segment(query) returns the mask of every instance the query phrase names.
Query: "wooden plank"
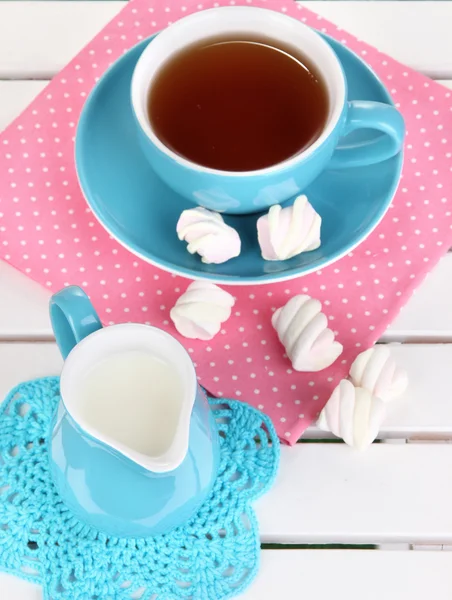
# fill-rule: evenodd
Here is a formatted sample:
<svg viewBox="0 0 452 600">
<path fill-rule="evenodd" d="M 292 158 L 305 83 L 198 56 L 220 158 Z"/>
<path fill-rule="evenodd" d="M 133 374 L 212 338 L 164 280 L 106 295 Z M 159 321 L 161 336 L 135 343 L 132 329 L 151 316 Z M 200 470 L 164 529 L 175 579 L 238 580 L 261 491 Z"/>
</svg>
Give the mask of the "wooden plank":
<svg viewBox="0 0 452 600">
<path fill-rule="evenodd" d="M 395 320 L 382 337 L 382 341 L 414 342 L 425 341 L 452 341 L 452 252 L 443 257 L 433 271 L 428 274 L 422 285 L 418 288 Z"/>
<path fill-rule="evenodd" d="M 26 277 L 21 273 L 4 262 L 0 260 L 0 339 L 18 339 L 22 338 L 53 339 L 48 312 L 48 301 L 50 296 L 49 292 L 33 281 Z"/>
<path fill-rule="evenodd" d="M 349 543 L 353 544 L 376 543 L 417 543 L 452 544 L 452 514 L 450 510 L 450 498 L 452 494 L 452 444 L 374 444 L 364 453 L 357 452 L 343 444 L 304 443 L 291 448 L 282 447 L 281 465 L 277 483 L 271 492 L 257 504 L 263 542 L 304 543 Z M 11 343 L 0 345 L 0 397 L 4 397 L 8 390 L 21 381 L 35 377 L 57 374 L 61 370 L 62 361 L 54 343 L 31 344 Z M 434 401 L 435 389 L 422 399 L 427 406 Z M 446 403 L 450 394 L 441 396 Z M 418 380 L 423 381 L 422 368 Z"/>
<path fill-rule="evenodd" d="M 387 415 L 381 427 L 379 437 L 381 439 L 401 438 L 422 439 L 452 439 L 452 398 L 449 392 L 450 388 L 450 367 L 452 363 L 452 345 L 430 344 L 405 344 L 391 346 L 392 354 L 397 363 L 407 371 L 409 378 L 409 386 L 404 396 L 387 405 Z M 311 426 L 305 434 L 306 438 L 325 438 L 325 433 Z"/>
<path fill-rule="evenodd" d="M 403 398 L 387 406 L 387 417 L 380 430 L 379 439 L 404 439 L 411 438 L 434 439 L 452 439 L 452 399 L 450 395 L 450 366 L 452 362 L 452 345 L 398 345 L 393 348 L 394 359 L 409 372 L 410 386 Z M 22 381 L 38 377 L 58 374 L 62 366 L 62 360 L 54 343 L 0 343 L 0 401 L 10 389 Z M 310 439 L 332 437 L 312 426 L 305 432 L 304 439 Z"/>
<path fill-rule="evenodd" d="M 0 79 L 25 79 L 29 78 L 40 79 L 49 79 L 69 62 L 121 9 L 127 3 L 112 1 L 83 1 L 55 2 L 51 1 L 25 1 L 0 3 Z"/>
<path fill-rule="evenodd" d="M 334 543 L 367 544 L 404 543 L 433 544 L 449 543 L 452 538 L 452 514 L 450 510 L 450 499 L 452 492 L 452 444 L 374 444 L 361 454 L 343 444 L 306 444 L 281 448 L 281 464 L 276 485 L 271 492 L 259 500 L 256 505 L 262 540 L 268 542 L 329 544 Z"/>
<path fill-rule="evenodd" d="M 436 79 L 449 79 L 452 74 L 452 39 L 450 35 L 450 26 L 452 14 L 452 2 L 448 1 L 364 1 L 351 1 L 303 2 L 306 6 L 351 33 L 401 62 Z M 432 46 L 431 50 L 426 48 Z"/>
<path fill-rule="evenodd" d="M 438 79 L 437 82 L 446 87 L 450 89 L 452 89 L 452 82 L 451 80 L 443 79 Z"/>
<path fill-rule="evenodd" d="M 6 600 L 43 600 L 43 596 L 40 587 L 27 581 L 22 580 L 10 575 L 0 573 L 0 598 L 4 598 Z"/>
<path fill-rule="evenodd" d="M 452 336 L 452 268 L 452 253 L 448 253 L 428 276 L 382 337 L 381 342 L 452 342 Z M 0 339 L 51 339 L 51 333 L 47 306 L 50 293 L 5 263 L 0 260 Z"/>
<path fill-rule="evenodd" d="M 425 600 L 430 597 L 439 600 L 450 600 L 452 593 L 452 579 L 450 575 L 452 568 L 452 552 L 394 552 L 347 550 L 263 550 L 261 557 L 261 566 L 256 579 L 248 590 L 239 597 L 243 600 L 272 600 L 276 598 L 291 597 L 296 589 L 303 596 L 311 595 L 317 600 L 328 600 L 332 598 L 352 600 L 405 600 Z M 9 600 L 43 600 L 39 587 L 11 576 L 0 574 L 0 597 Z"/>
<path fill-rule="evenodd" d="M 32 344 L 12 343 L 0 343 L 0 402 L 11 389 L 23 381 L 29 380 L 34 378 L 58 375 L 61 371 L 63 361 L 55 343 L 36 343 Z"/>
<path fill-rule="evenodd" d="M 0 2 L 0 78 L 49 78 L 64 66 L 126 3 L 117 1 L 83 1 L 54 2 L 37 1 Z M 452 20 L 452 1 L 405 1 L 369 2 L 332 0 L 320 2 L 305 2 L 306 6 L 397 59 L 431 76 L 446 78 L 452 77 L 452 38 L 450 34 L 450 24 Z"/>
<path fill-rule="evenodd" d="M 47 85 L 48 81 L 0 81 L 0 132 L 14 120 L 43 89 Z"/>
<path fill-rule="evenodd" d="M 449 600 L 452 596 L 452 580 L 450 576 L 452 564 L 452 553 L 440 552 L 391 552 L 344 550 L 267 550 L 262 552 L 262 565 L 256 580 L 249 590 L 242 596 L 243 600 L 264 600 L 295 597 L 306 598 L 310 596 L 316 600 L 409 600 L 424 600 L 431 598 L 437 600 Z"/>
</svg>

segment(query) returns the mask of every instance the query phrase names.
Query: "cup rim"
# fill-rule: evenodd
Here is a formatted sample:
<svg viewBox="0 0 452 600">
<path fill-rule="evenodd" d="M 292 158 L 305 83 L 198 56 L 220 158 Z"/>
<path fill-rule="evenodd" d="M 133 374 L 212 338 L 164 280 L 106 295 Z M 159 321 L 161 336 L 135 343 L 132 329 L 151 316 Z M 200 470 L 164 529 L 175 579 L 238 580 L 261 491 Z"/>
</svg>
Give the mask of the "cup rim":
<svg viewBox="0 0 452 600">
<path fill-rule="evenodd" d="M 193 13 L 177 21 L 159 32 L 151 39 L 136 63 L 132 76 L 131 89 L 131 104 L 133 113 L 142 131 L 154 146 L 166 156 L 188 169 L 207 174 L 224 177 L 240 177 L 265 176 L 289 168 L 306 159 L 325 143 L 337 125 L 343 111 L 347 93 L 345 75 L 341 64 L 335 52 L 317 31 L 291 16 L 270 9 L 250 6 L 222 6 Z M 224 11 L 233 12 L 250 12 L 268 13 L 273 19 L 277 19 L 283 23 L 296 23 L 298 27 L 317 41 L 331 57 L 339 76 L 336 83 L 339 85 L 338 100 L 324 129 L 318 138 L 309 146 L 300 152 L 289 157 L 285 160 L 265 168 L 245 171 L 228 171 L 204 166 L 188 159 L 166 146 L 155 133 L 150 123 L 146 112 L 138 106 L 139 93 L 142 89 L 142 83 L 139 74 L 139 70 L 153 50 L 152 45 L 162 36 L 166 36 L 168 31 L 172 34 L 177 32 L 188 23 L 215 13 L 224 13 Z"/>
</svg>

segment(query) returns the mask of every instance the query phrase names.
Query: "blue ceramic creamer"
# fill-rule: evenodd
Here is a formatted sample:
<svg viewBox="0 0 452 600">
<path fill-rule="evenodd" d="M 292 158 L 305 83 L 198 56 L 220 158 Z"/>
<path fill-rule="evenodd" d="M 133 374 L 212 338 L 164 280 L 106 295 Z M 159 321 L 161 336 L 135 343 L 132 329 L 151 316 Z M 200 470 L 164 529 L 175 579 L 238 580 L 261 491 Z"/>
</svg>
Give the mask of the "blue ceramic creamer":
<svg viewBox="0 0 452 600">
<path fill-rule="evenodd" d="M 55 419 L 51 447 L 51 465 L 54 482 L 65 503 L 81 520 L 110 535 L 140 537 L 164 533 L 185 522 L 194 514 L 211 490 L 217 472 L 219 457 L 219 443 L 216 425 L 205 394 L 198 385 L 193 364 L 185 350 L 172 336 L 156 328 L 139 324 L 122 324 L 103 328 L 90 300 L 79 287 L 69 287 L 54 295 L 50 302 L 51 321 L 58 345 L 65 361 L 60 380 L 61 401 Z"/>
</svg>

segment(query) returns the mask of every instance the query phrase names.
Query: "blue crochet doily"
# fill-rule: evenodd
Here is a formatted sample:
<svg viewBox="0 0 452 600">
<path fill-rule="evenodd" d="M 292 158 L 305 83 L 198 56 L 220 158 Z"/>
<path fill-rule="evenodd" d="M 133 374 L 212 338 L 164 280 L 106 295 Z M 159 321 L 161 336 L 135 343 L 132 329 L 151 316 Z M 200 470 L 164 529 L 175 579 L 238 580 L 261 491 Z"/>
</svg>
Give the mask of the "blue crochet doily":
<svg viewBox="0 0 452 600">
<path fill-rule="evenodd" d="M 270 419 L 244 403 L 228 400 L 210 400 L 217 420 L 221 438 L 221 459 L 219 473 L 211 495 L 191 521 L 167 534 L 144 539 L 116 538 L 105 535 L 79 521 L 62 502 L 51 480 L 49 469 L 48 444 L 53 414 L 59 401 L 59 378 L 44 378 L 22 384 L 12 390 L 2 405 L 0 413 L 0 569 L 41 585 L 46 600 L 170 600 L 219 600 L 239 595 L 252 580 L 258 570 L 260 549 L 258 526 L 251 502 L 266 491 L 273 482 L 279 462 L 279 443 Z"/>
</svg>

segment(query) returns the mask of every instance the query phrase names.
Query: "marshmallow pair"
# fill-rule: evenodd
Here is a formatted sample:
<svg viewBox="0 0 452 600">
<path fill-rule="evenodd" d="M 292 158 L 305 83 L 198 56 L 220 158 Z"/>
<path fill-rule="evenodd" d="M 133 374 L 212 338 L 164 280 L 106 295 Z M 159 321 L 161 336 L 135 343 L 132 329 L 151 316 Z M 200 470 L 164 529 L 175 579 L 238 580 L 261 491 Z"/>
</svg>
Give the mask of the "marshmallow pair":
<svg viewBox="0 0 452 600">
<path fill-rule="evenodd" d="M 385 403 L 394 399 L 404 392 L 408 384 L 407 373 L 397 366 L 387 345 L 376 345 L 358 355 L 350 369 L 350 380 L 342 380 L 334 391 L 319 417 L 318 426 L 344 439 L 347 444 L 363 449 L 373 442 L 377 435 L 385 415 Z M 321 312 L 321 302 L 304 295 L 298 295 L 290 299 L 285 306 L 275 311 L 272 318 L 272 323 L 296 371 L 320 371 L 332 365 L 343 351 L 342 345 L 334 339 L 334 334 L 328 327 L 327 317 Z"/>
<path fill-rule="evenodd" d="M 343 346 L 334 339 L 334 334 L 328 327 L 327 317 L 321 312 L 321 302 L 304 295 L 299 295 L 290 299 L 285 306 L 275 311 L 272 317 L 272 323 L 295 369 L 299 371 L 320 371 L 331 365 L 342 352 Z M 212 283 L 205 281 L 195 281 L 189 285 L 185 293 L 181 295 L 169 314 L 176 328 L 184 337 L 205 340 L 211 340 L 220 330 L 222 325 L 230 316 L 235 301 L 233 296 Z"/>
<path fill-rule="evenodd" d="M 346 443 L 359 449 L 364 449 L 374 441 L 377 436 L 386 411 L 385 404 L 393 400 L 398 396 L 404 393 L 408 384 L 407 373 L 396 365 L 388 347 L 383 345 L 377 345 L 358 355 L 350 368 L 350 380 L 342 380 L 336 388 L 319 416 L 317 423 L 320 429 L 331 432 L 335 435 L 344 439 Z"/>
<path fill-rule="evenodd" d="M 302 195 L 297 197 L 293 205 L 283 208 L 279 205 L 272 206 L 267 214 L 260 217 L 257 222 L 258 239 L 262 255 L 265 260 L 285 260 L 304 252 L 314 250 L 320 246 L 320 236 L 321 218 L 309 203 L 306 196 Z M 239 235 L 235 229 L 226 224 L 220 214 L 201 207 L 184 210 L 180 217 L 176 228 L 179 239 L 188 242 L 187 249 L 191 254 L 198 253 L 204 263 L 212 263 L 219 264 L 238 256 L 241 250 L 241 241 Z"/>
</svg>

